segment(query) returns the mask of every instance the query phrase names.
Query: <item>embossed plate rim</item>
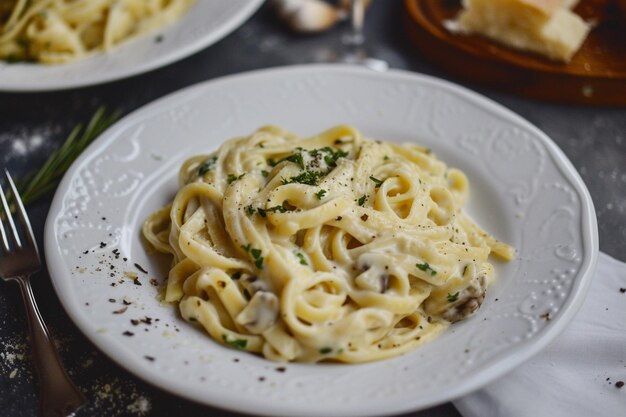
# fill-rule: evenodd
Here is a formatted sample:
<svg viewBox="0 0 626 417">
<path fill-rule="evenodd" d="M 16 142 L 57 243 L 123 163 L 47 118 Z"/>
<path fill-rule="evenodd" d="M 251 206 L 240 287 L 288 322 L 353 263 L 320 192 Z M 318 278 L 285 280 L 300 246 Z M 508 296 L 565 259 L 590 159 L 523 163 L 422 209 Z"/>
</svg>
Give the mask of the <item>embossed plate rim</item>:
<svg viewBox="0 0 626 417">
<path fill-rule="evenodd" d="M 105 353 L 134 374 L 154 385 L 188 399 L 209 405 L 256 414 L 313 416 L 322 413 L 335 416 L 393 414 L 433 406 L 468 393 L 501 376 L 539 351 L 554 339 L 566 326 L 581 305 L 592 276 L 598 252 L 597 226 L 592 201 L 580 177 L 562 151 L 541 131 L 514 113 L 498 104 L 467 89 L 435 78 L 397 70 L 382 74 L 351 66 L 309 65 L 256 71 L 225 77 L 187 88 L 160 99 L 128 115 L 96 141 L 74 164 L 64 178 L 56 194 L 46 223 L 45 242 L 48 265 L 55 290 L 67 312 L 84 334 Z M 235 394 L 218 397 L 207 388 L 179 385 L 148 364 L 140 361 L 138 354 L 112 337 L 98 332 L 86 316 L 80 300 L 76 299 L 60 247 L 60 237 L 56 233 L 56 221 L 63 208 L 64 199 L 70 188 L 72 179 L 94 154 L 120 140 L 119 134 L 138 121 L 148 119 L 164 108 L 174 108 L 219 87 L 225 89 L 242 82 L 264 83 L 274 79 L 317 75 L 328 78 L 351 76 L 363 80 L 387 83 L 391 85 L 402 82 L 434 88 L 482 109 L 510 124 L 531 133 L 545 148 L 552 164 L 570 183 L 580 200 L 580 229 L 584 254 L 572 285 L 573 290 L 560 307 L 558 316 L 540 332 L 508 349 L 495 354 L 477 371 L 470 375 L 466 374 L 426 398 L 415 395 L 406 401 L 388 403 L 366 399 L 330 409 L 321 403 L 307 408 L 290 404 L 276 404 L 248 393 L 244 402 Z M 314 373 L 322 373 L 323 365 L 293 365 L 294 373 L 304 369 Z M 227 361 L 231 352 L 225 349 L 221 354 Z M 358 370 L 361 364 L 344 369 Z M 332 365 L 327 370 L 332 371 Z"/>
<path fill-rule="evenodd" d="M 38 64 L 7 64 L 0 60 L 0 91 L 19 92 L 51 91 L 89 86 L 118 80 L 154 70 L 180 60 L 201 50 L 215 43 L 233 31 L 249 18 L 261 5 L 264 0 L 214 0 L 210 3 L 202 0 L 197 0 L 189 14 L 182 16 L 178 22 L 128 41 L 105 54 L 97 54 L 91 57 L 71 63 L 57 66 L 49 66 Z M 129 66 L 125 61 L 125 57 L 141 55 L 142 51 L 149 53 Z M 225 16 L 219 15 L 217 20 L 211 23 L 212 11 L 221 10 L 226 11 Z M 164 40 L 157 45 L 153 45 L 153 38 L 163 34 Z M 176 39 L 170 43 L 170 37 Z M 191 20 L 195 25 L 190 25 Z"/>
</svg>

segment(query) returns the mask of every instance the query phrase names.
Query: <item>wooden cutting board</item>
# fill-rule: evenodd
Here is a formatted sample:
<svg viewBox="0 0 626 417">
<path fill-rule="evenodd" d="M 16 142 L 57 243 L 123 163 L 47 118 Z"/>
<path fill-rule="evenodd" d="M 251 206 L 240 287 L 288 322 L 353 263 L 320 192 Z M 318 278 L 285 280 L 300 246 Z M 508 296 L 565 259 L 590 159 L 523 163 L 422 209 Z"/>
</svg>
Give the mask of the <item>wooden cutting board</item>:
<svg viewBox="0 0 626 417">
<path fill-rule="evenodd" d="M 616 2 L 609 0 L 582 0 L 574 11 L 587 21 L 597 22 L 582 47 L 568 64 L 553 62 L 536 54 L 513 50 L 485 38 L 451 33 L 443 26 L 446 20 L 454 19 L 461 8 L 459 0 L 404 0 L 407 11 L 405 23 L 407 32 L 422 55 L 435 64 L 457 77 L 502 91 L 538 99 L 568 103 L 611 106 L 626 106 L 626 14 L 621 13 Z"/>
</svg>

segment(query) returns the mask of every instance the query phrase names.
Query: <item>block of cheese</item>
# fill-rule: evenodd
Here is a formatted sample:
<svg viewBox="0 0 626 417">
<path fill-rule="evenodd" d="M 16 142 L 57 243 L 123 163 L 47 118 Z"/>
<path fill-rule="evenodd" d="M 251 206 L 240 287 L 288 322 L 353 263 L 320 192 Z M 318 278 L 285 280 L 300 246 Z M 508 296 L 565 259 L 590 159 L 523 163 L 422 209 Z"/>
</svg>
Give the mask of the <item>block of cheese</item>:
<svg viewBox="0 0 626 417">
<path fill-rule="evenodd" d="M 463 0 L 464 8 L 458 17 L 456 27 L 462 32 L 479 34 L 514 48 L 538 53 L 554 60 L 567 62 L 581 46 L 591 28 L 583 19 L 569 9 L 575 5 L 576 0 Z"/>
</svg>

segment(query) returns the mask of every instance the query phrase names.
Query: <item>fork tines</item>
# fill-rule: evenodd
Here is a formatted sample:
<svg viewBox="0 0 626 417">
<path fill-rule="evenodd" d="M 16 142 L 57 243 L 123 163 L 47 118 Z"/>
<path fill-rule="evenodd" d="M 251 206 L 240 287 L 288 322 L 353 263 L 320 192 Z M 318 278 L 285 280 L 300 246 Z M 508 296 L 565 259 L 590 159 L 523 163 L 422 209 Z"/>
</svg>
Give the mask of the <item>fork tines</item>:
<svg viewBox="0 0 626 417">
<path fill-rule="evenodd" d="M 0 182 L 0 198 L 2 209 L 0 212 L 0 237 L 2 241 L 2 247 L 5 252 L 11 252 L 11 240 L 14 244 L 15 248 L 20 249 L 24 248 L 25 243 L 30 246 L 36 248 L 34 237 L 31 226 L 22 202 L 14 182 L 9 172 L 5 169 L 6 181 L 11 194 L 6 194 Z M 11 206 L 8 202 L 12 200 L 13 204 L 13 208 L 16 212 L 22 226 L 26 229 L 22 234 L 22 239 L 11 212 Z M 22 242 L 25 238 L 26 242 Z"/>
</svg>

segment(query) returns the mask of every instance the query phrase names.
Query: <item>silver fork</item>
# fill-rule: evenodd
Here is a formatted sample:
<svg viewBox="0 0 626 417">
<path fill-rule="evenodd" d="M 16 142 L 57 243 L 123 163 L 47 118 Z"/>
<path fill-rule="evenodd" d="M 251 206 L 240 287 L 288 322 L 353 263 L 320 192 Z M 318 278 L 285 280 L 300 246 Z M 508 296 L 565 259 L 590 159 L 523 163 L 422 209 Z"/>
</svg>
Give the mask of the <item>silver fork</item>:
<svg viewBox="0 0 626 417">
<path fill-rule="evenodd" d="M 39 379 L 40 390 L 39 401 L 39 414 L 43 417 L 64 417 L 73 415 L 85 402 L 85 398 L 72 382 L 64 369 L 52 340 L 39 311 L 35 301 L 31 286 L 30 279 L 31 274 L 39 270 L 41 265 L 39 254 L 30 223 L 23 205 L 14 183 L 9 173 L 5 170 L 6 177 L 15 203 L 15 210 L 21 224 L 21 237 L 18 231 L 18 227 L 13 219 L 6 195 L 0 184 L 0 198 L 3 210 L 0 210 L 0 233 L 2 250 L 0 252 L 0 277 L 5 280 L 15 280 L 19 285 L 26 310 L 33 360 Z"/>
</svg>

